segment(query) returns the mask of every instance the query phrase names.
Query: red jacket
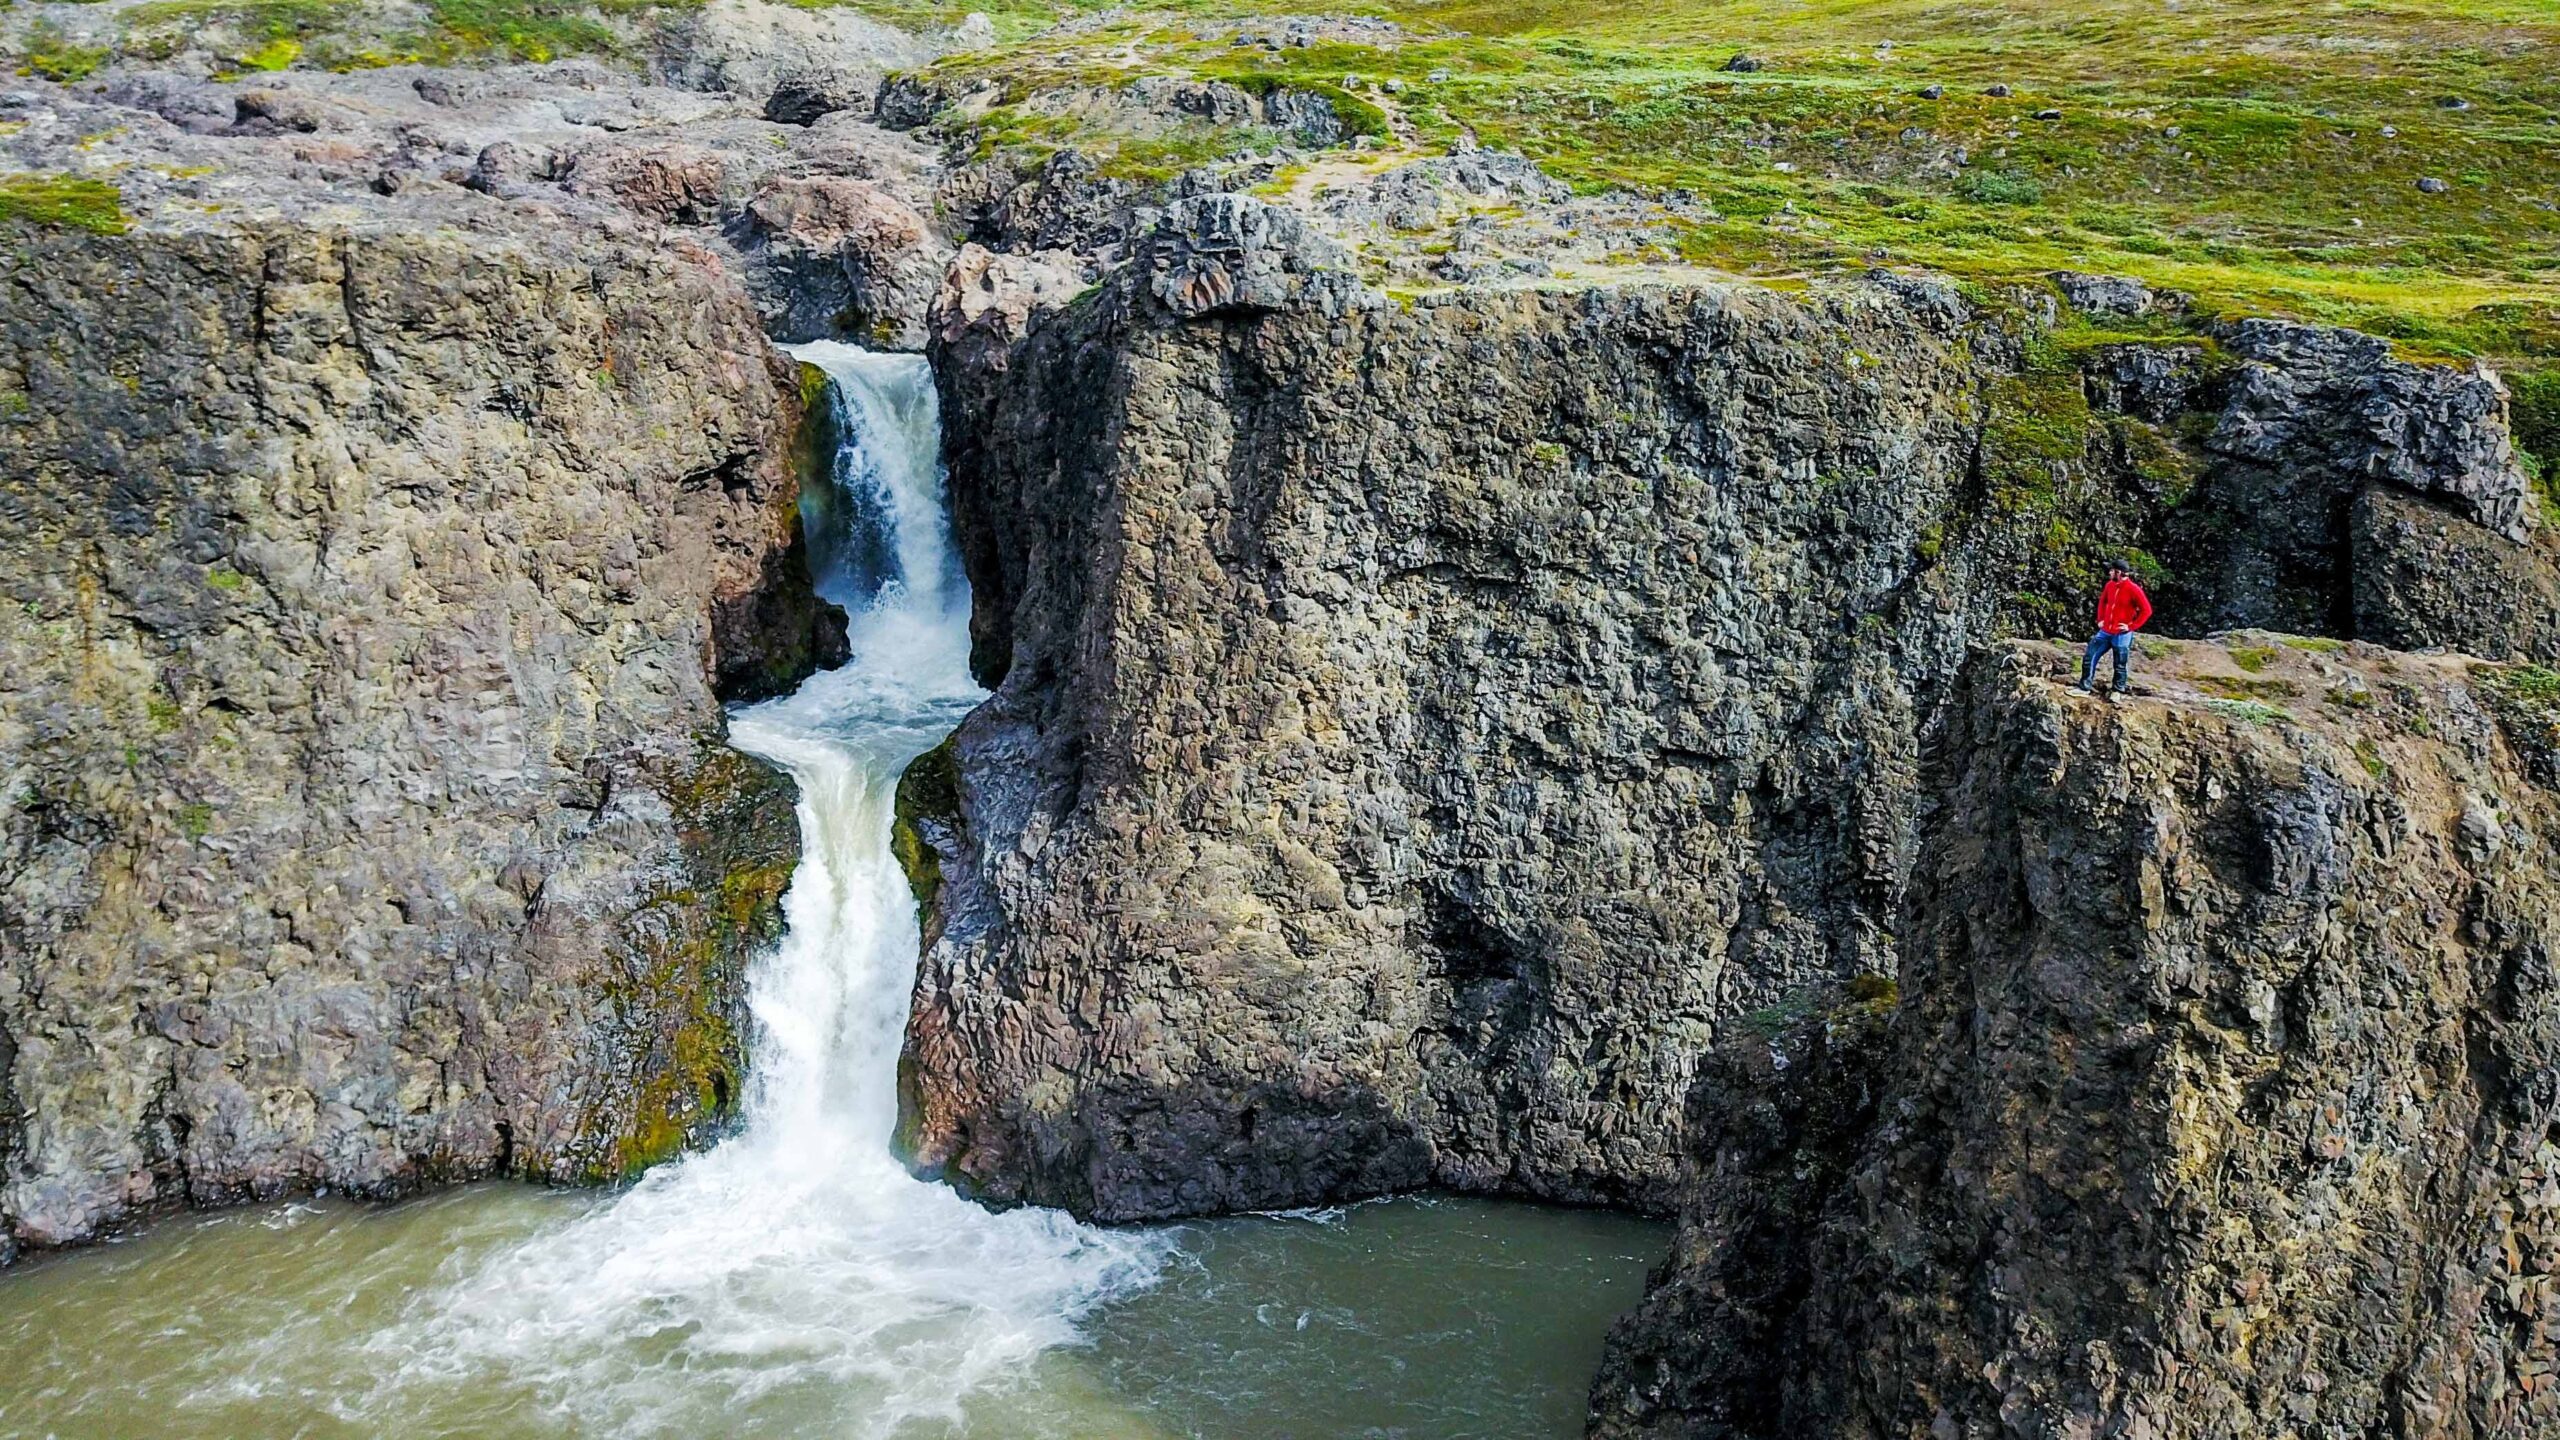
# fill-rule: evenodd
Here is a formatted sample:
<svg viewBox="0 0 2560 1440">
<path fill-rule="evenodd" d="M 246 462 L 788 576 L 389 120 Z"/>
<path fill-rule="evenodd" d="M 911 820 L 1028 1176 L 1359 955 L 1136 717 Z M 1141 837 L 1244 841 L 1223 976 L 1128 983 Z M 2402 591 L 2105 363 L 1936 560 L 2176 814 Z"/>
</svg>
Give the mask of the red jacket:
<svg viewBox="0 0 2560 1440">
<path fill-rule="evenodd" d="M 2130 577 L 2110 580 L 2105 586 L 2098 607 L 2097 618 L 2100 631 L 2111 634 L 2127 633 L 2140 630 L 2153 614 L 2152 605 L 2143 589 Z"/>
</svg>

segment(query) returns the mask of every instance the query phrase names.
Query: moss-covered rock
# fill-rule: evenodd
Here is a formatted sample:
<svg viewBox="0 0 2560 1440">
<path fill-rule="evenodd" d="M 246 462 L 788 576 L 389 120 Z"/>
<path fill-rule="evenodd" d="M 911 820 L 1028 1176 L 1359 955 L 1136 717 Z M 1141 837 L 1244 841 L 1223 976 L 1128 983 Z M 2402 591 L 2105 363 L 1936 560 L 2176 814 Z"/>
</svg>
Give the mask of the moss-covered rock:
<svg viewBox="0 0 2560 1440">
<path fill-rule="evenodd" d="M 937 839 L 947 841 L 959 834 L 961 822 L 953 739 L 948 739 L 910 764 L 897 785 L 891 845 L 913 891 L 928 939 L 939 930 L 942 871 Z"/>
<path fill-rule="evenodd" d="M 635 1039 L 627 1085 L 610 1091 L 589 1129 L 593 1140 L 564 1162 L 529 1156 L 529 1171 L 552 1178 L 624 1179 L 705 1139 L 730 1120 L 744 1091 L 745 967 L 753 955 L 783 933 L 781 902 L 799 855 L 792 782 L 773 768 L 705 735 L 689 763 L 663 775 L 664 793 L 674 811 L 683 857 L 673 882 L 647 896 L 625 924 L 625 942 L 598 983 L 617 1028 Z"/>
</svg>

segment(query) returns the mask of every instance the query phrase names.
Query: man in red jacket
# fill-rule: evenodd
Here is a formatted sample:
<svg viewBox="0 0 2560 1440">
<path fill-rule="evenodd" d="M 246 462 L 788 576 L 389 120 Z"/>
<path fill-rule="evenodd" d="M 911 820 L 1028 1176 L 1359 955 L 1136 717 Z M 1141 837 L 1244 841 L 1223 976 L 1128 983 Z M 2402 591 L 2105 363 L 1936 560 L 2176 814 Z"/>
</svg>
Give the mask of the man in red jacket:
<svg viewBox="0 0 2560 1440">
<path fill-rule="evenodd" d="M 2133 579 L 2128 564 L 2118 560 L 2109 565 L 2109 577 L 2099 600 L 2097 616 L 2098 630 L 2086 648 L 2082 675 L 2076 690 L 2084 694 L 2093 693 L 2097 668 L 2102 654 L 2111 649 L 2114 656 L 2113 694 L 2127 693 L 2134 635 L 2153 615 L 2152 605 L 2142 587 Z"/>
</svg>

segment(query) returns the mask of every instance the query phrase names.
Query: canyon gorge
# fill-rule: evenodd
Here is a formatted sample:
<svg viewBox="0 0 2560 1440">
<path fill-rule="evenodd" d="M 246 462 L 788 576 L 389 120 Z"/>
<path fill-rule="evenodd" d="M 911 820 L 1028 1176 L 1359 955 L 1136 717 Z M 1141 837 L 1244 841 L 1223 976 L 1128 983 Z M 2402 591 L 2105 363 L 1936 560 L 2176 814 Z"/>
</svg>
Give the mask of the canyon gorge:
<svg viewBox="0 0 2560 1440">
<path fill-rule="evenodd" d="M 1190 17 L 1131 39 L 1108 13 L 1022 33 L 1012 12 L 933 23 L 747 0 L 599 11 L 594 54 L 560 56 L 384 6 L 250 66 L 258 15 L 218 8 L 187 38 L 123 0 L 0 17 L 14 43 L 96 47 L 77 77 L 30 62 L 0 104 L 0 1162 L 0 1262 L 33 1273 L 192 1208 L 414 1196 L 489 1179 L 604 1189 L 465 1245 L 391 1334 L 469 1375 L 533 1366 L 528 1412 L 572 1433 L 652 1433 L 750 1406 L 742 1433 L 1253 1434 L 1103 1409 L 1046 1367 L 1191 1251 L 1262 1244 L 1190 1222 L 1366 1226 L 1421 1255 L 1449 1242 L 1428 1207 L 1533 1201 L 1589 1316 L 1561 1433 L 1633 1437 L 2560 1436 L 2560 391 L 2537 370 L 2117 274 L 2045 265 L 1986 275 L 1888 258 L 1755 276 L 1660 239 L 1714 217 L 1680 187 L 1612 187 L 1434 127 L 1416 80 L 1243 71 L 1231 56 L 1386 55 L 1435 35 L 1372 17 Z M 2160 602 L 2127 698 L 2071 693 L 2095 588 L 2121 560 Z M 629 1315 L 659 1316 L 704 1388 L 666 1391 Z M 344 1433 L 386 1433 L 413 1376 L 334 1402 Z M 1497 1434 L 1551 1396 L 1496 1422 L 1454 1406 L 1397 1433 Z M 788 1384 L 720 1368 L 764 1346 L 810 1357 Z M 1096 76 L 1105 44 L 1210 57 Z"/>
</svg>

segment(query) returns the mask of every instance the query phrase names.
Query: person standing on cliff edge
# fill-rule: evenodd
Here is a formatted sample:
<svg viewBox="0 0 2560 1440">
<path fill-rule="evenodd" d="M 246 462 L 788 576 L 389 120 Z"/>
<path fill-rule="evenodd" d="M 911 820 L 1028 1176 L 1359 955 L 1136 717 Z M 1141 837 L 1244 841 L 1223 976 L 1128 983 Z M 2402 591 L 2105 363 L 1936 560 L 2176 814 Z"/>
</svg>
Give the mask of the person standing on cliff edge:
<svg viewBox="0 0 2560 1440">
<path fill-rule="evenodd" d="M 2080 694 L 2093 694 L 2097 668 L 2102 654 L 2111 649 L 2114 657 L 2113 694 L 2127 694 L 2134 636 L 2151 617 L 2154 610 L 2144 589 L 2132 578 L 2130 567 L 2121 560 L 2109 564 L 2109 578 L 2102 591 L 2097 608 L 2097 632 L 2087 645 L 2081 678 L 2076 688 Z"/>
</svg>

